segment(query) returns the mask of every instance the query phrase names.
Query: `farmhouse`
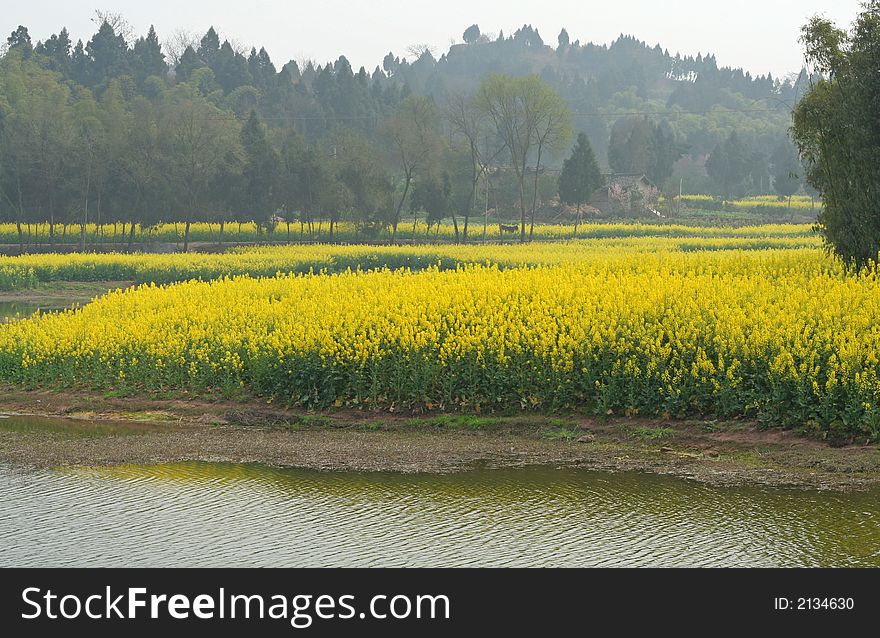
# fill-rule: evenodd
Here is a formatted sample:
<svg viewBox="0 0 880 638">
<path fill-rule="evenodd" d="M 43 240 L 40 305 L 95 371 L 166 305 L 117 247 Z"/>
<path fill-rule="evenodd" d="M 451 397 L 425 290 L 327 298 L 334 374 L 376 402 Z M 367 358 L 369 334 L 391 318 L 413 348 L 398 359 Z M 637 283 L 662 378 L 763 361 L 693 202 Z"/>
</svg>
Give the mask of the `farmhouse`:
<svg viewBox="0 0 880 638">
<path fill-rule="evenodd" d="M 590 205 L 607 215 L 642 215 L 654 208 L 660 191 L 642 172 L 632 174 L 616 174 L 606 175 L 604 185 L 595 191 L 590 200 Z"/>
</svg>

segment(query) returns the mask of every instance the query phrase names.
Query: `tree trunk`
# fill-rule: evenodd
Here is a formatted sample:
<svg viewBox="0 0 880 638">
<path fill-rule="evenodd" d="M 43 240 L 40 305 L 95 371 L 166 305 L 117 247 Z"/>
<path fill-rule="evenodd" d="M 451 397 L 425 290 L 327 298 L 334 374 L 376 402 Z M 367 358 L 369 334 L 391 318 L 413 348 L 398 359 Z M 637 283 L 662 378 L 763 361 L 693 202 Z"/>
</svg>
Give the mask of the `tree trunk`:
<svg viewBox="0 0 880 638">
<path fill-rule="evenodd" d="M 408 171 L 405 176 L 405 188 L 401 198 L 397 206 L 395 216 L 393 223 L 391 242 L 394 245 L 396 238 L 397 228 L 399 221 L 402 208 L 409 190 L 412 175 Z"/>
<path fill-rule="evenodd" d="M 525 174 L 525 156 L 521 164 L 522 168 L 518 170 L 519 204 L 520 202 L 520 243 L 525 243 L 526 208 L 524 188 Z"/>
<path fill-rule="evenodd" d="M 24 217 L 23 197 L 20 177 L 17 176 L 16 180 L 17 182 L 18 200 L 16 224 L 19 241 L 19 252 L 24 253 L 24 245 L 22 227 L 22 221 Z"/>
<path fill-rule="evenodd" d="M 535 173 L 533 197 L 530 224 L 529 241 L 533 240 L 536 209 L 538 191 L 539 171 L 542 152 L 542 143 L 538 145 L 538 151 L 535 169 Z"/>
<path fill-rule="evenodd" d="M 184 238 L 183 251 L 184 253 L 188 252 L 189 239 L 191 222 L 188 217 L 185 222 Z"/>
</svg>

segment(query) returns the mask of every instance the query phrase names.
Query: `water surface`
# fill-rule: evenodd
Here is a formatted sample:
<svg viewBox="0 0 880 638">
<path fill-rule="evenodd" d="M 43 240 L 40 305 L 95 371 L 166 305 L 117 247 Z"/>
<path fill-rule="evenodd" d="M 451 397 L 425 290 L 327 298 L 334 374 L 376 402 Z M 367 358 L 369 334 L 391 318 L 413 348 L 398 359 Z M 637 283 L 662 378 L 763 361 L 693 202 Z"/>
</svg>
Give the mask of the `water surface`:
<svg viewBox="0 0 880 638">
<path fill-rule="evenodd" d="M 19 319 L 28 317 L 36 314 L 61 310 L 61 308 L 55 307 L 44 307 L 40 304 L 27 301 L 14 300 L 16 301 L 0 301 L 0 323 L 12 321 Z"/>
<path fill-rule="evenodd" d="M 880 492 L 834 493 L 772 488 L 720 488 L 674 478 L 637 473 L 609 474 L 567 469 L 537 468 L 472 471 L 449 475 L 413 475 L 277 469 L 265 466 L 193 462 L 162 465 L 32 471 L 0 465 L 0 566 L 660 566 L 880 566 Z"/>
</svg>

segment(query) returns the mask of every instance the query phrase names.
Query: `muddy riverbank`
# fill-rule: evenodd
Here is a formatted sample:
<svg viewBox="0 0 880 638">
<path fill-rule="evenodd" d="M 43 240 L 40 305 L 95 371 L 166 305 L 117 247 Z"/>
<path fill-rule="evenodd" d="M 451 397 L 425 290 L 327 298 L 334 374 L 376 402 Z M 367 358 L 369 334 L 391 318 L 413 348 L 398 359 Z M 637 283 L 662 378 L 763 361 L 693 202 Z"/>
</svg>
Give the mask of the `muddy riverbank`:
<svg viewBox="0 0 880 638">
<path fill-rule="evenodd" d="M 215 461 L 333 470 L 447 473 L 478 467 L 496 468 L 541 465 L 612 471 L 641 471 L 685 477 L 712 484 L 754 484 L 843 490 L 880 486 L 880 451 L 876 445 L 833 446 L 786 431 L 759 429 L 753 422 L 664 421 L 612 417 L 605 419 L 527 415 L 504 417 L 445 415 L 417 416 L 370 412 L 313 413 L 281 409 L 262 403 L 176 399 L 147 399 L 3 388 L 0 410 L 8 416 L 0 420 L 0 461 L 25 466 L 41 467 Z"/>
</svg>

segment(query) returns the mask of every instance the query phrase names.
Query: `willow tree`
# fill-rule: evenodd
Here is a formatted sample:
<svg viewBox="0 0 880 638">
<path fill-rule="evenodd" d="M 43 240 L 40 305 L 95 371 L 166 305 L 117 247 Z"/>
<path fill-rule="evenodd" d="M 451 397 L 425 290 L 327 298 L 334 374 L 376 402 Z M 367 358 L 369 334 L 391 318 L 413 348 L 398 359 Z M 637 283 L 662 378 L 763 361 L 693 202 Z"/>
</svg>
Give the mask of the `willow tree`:
<svg viewBox="0 0 880 638">
<path fill-rule="evenodd" d="M 880 0 L 869 0 L 849 32 L 840 29 L 827 19 L 815 16 L 801 31 L 807 61 L 816 79 L 794 111 L 793 137 L 807 168 L 807 179 L 822 195 L 824 207 L 818 218 L 818 226 L 829 247 L 848 265 L 860 267 L 876 262 L 880 245 L 880 155 L 880 73 Z"/>
</svg>

